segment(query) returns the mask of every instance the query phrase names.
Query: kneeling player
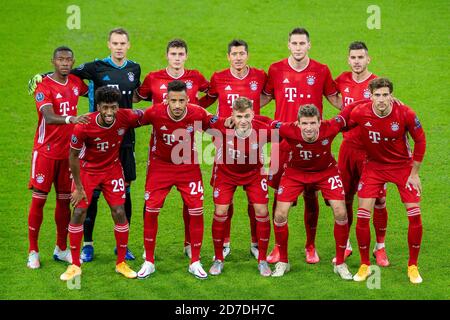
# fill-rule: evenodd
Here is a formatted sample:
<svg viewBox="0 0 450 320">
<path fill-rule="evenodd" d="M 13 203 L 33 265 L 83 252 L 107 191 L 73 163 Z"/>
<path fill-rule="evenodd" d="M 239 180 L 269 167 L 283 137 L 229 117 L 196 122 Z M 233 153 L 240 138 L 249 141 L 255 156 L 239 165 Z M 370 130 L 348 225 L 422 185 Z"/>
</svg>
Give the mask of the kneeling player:
<svg viewBox="0 0 450 320">
<path fill-rule="evenodd" d="M 280 260 L 276 265 L 272 276 L 280 277 L 290 270 L 287 251 L 288 235 L 288 229 L 287 222 L 289 210 L 292 204 L 303 191 L 308 187 L 321 191 L 323 196 L 330 204 L 335 218 L 334 233 L 336 245 L 336 261 L 334 265 L 334 270 L 343 280 L 351 280 L 352 276 L 344 262 L 344 254 L 348 237 L 348 223 L 345 205 L 344 191 L 335 160 L 331 152 L 331 142 L 345 125 L 345 119 L 340 115 L 331 120 L 321 121 L 319 110 L 313 105 L 300 106 L 298 114 L 298 123 L 274 123 L 273 126 L 280 128 L 279 135 L 286 139 L 290 147 L 292 157 L 281 179 L 277 197 L 277 204 L 274 219 L 274 228 L 277 246 L 279 246 Z"/>
<path fill-rule="evenodd" d="M 59 278 L 68 281 L 81 274 L 80 261 L 80 248 L 83 235 L 83 223 L 86 217 L 87 209 L 91 201 L 93 193 L 96 188 L 101 189 L 110 208 L 115 225 L 114 230 L 117 248 L 116 272 L 120 273 L 128 278 L 136 278 L 136 273 L 125 263 L 125 256 L 128 242 L 129 226 L 124 210 L 125 196 L 125 188 L 123 171 L 119 157 L 119 149 L 126 131 L 130 128 L 140 126 L 138 121 L 143 115 L 142 110 L 119 109 L 120 93 L 117 89 L 105 86 L 96 90 L 95 97 L 98 111 L 89 115 L 91 123 L 84 125 L 77 124 L 74 129 L 71 142 L 69 161 L 74 181 L 71 203 L 75 208 L 69 226 L 69 233 L 70 245 L 73 262 Z"/>
<path fill-rule="evenodd" d="M 241 97 L 234 100 L 231 117 L 236 129 L 227 129 L 223 117 L 210 127 L 219 130 L 218 136 L 211 132 L 215 137 L 214 141 L 217 149 L 214 169 L 212 179 L 212 184 L 214 191 L 215 212 L 212 227 L 212 231 L 215 255 L 215 260 L 209 271 L 211 275 L 218 275 L 222 273 L 224 262 L 223 246 L 228 216 L 228 210 L 233 198 L 234 192 L 238 186 L 243 186 L 247 194 L 248 201 L 254 205 L 256 222 L 256 235 L 258 246 L 258 268 L 261 276 L 271 276 L 271 271 L 266 259 L 266 255 L 270 233 L 270 219 L 268 213 L 267 175 L 263 172 L 263 146 L 270 140 L 268 126 L 264 123 L 254 120 L 253 103 L 247 98 Z"/>
</svg>

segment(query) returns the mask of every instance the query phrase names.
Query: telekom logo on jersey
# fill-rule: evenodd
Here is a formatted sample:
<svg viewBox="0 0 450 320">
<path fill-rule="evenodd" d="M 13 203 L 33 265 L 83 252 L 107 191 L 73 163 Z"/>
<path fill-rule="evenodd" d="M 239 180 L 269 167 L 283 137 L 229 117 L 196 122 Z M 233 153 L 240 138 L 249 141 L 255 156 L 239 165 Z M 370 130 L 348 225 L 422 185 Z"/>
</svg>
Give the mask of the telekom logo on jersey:
<svg viewBox="0 0 450 320">
<path fill-rule="evenodd" d="M 289 99 L 286 101 L 289 102 L 295 102 L 294 98 L 298 98 L 297 97 L 310 99 L 311 98 L 311 94 L 297 93 L 297 88 L 293 87 L 286 87 L 285 90 L 285 98 Z"/>
<path fill-rule="evenodd" d="M 60 114 L 63 116 L 67 116 L 68 114 L 66 113 L 70 111 L 70 107 L 69 102 L 61 102 L 59 108 Z"/>
<path fill-rule="evenodd" d="M 300 150 L 300 157 L 305 160 L 310 160 L 312 157 L 312 152 L 310 151 L 304 150 Z"/>
<path fill-rule="evenodd" d="M 373 143 L 374 143 L 378 144 L 381 139 L 381 137 L 380 132 L 369 131 L 369 137 L 372 142 Z"/>
</svg>

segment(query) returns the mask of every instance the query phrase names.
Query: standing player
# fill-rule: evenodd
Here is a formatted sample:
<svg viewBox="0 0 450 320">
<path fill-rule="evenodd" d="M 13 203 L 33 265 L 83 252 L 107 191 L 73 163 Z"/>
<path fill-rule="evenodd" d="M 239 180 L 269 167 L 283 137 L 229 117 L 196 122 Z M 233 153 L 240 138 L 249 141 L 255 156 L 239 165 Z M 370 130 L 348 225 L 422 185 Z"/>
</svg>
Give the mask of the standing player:
<svg viewBox="0 0 450 320">
<path fill-rule="evenodd" d="M 126 58 L 127 52 L 130 47 L 129 36 L 126 30 L 121 28 L 117 28 L 110 31 L 109 35 L 108 46 L 111 52 L 110 56 L 102 60 L 98 60 L 80 65 L 78 68 L 71 70 L 71 73 L 82 79 L 90 80 L 89 89 L 90 112 L 96 111 L 96 101 L 94 101 L 94 93 L 97 88 L 104 86 L 114 87 L 121 91 L 122 96 L 120 103 L 120 108 L 132 108 L 134 90 L 139 87 L 141 70 L 138 64 Z M 135 139 L 134 130 L 130 129 L 126 134 L 120 152 L 120 159 L 124 170 L 126 189 L 125 211 L 129 222 L 131 221 L 132 210 L 131 201 L 131 191 L 130 186 L 132 181 L 136 180 L 136 169 L 134 151 Z M 84 244 L 81 257 L 84 262 L 89 262 L 93 260 L 94 254 L 93 240 L 92 236 L 97 212 L 97 205 L 100 194 L 100 190 L 94 190 L 93 197 L 87 215 L 84 226 Z M 34 92 L 36 82 L 39 82 L 41 75 L 37 75 L 29 81 L 29 91 Z M 131 251 L 127 248 L 126 260 L 134 260 L 135 258 Z"/>
<path fill-rule="evenodd" d="M 275 123 L 274 126 L 280 128 L 279 135 L 285 138 L 290 148 L 292 157 L 281 179 L 279 188 L 277 192 L 277 203 L 274 220 L 274 227 L 276 242 L 280 251 L 280 260 L 276 265 L 272 276 L 280 277 L 290 270 L 290 265 L 288 261 L 288 227 L 287 223 L 289 210 L 292 204 L 303 191 L 309 186 L 316 190 L 320 190 L 323 196 L 329 203 L 333 211 L 335 220 L 334 229 L 334 234 L 336 245 L 336 261 L 334 265 L 334 270 L 343 280 L 352 280 L 352 276 L 344 260 L 344 256 L 348 234 L 348 223 L 345 205 L 344 192 L 336 162 L 331 152 L 331 145 L 334 138 L 345 125 L 345 119 L 340 115 L 331 120 L 320 121 L 321 115 L 317 107 L 311 104 L 300 106 L 298 114 L 298 123 Z"/>
<path fill-rule="evenodd" d="M 420 202 L 422 190 L 419 174 L 419 169 L 425 153 L 426 145 L 425 133 L 418 118 L 412 109 L 392 100 L 393 83 L 385 78 L 377 78 L 368 83 L 372 101 L 358 106 L 350 114 L 349 127 L 358 126 L 361 131 L 361 138 L 367 152 L 368 160 L 364 166 L 358 188 L 359 206 L 357 216 L 356 232 L 362 264 L 354 277 L 354 281 L 365 281 L 370 274 L 369 268 L 370 264 L 369 252 L 370 242 L 370 217 L 380 190 L 386 182 L 395 183 L 405 206 L 409 220 L 408 237 L 409 252 L 408 271 L 409 280 L 413 283 L 421 283 L 422 279 L 419 273 L 417 265 L 422 236 L 422 228 Z M 407 133 L 414 139 L 414 150 L 411 154 Z"/>
<path fill-rule="evenodd" d="M 215 256 L 215 260 L 209 272 L 213 275 L 218 275 L 222 273 L 224 262 L 223 244 L 225 237 L 228 209 L 233 199 L 234 192 L 238 186 L 242 186 L 246 192 L 249 202 L 254 207 L 256 227 L 256 244 L 258 248 L 258 270 L 262 276 L 271 276 L 271 271 L 266 259 L 266 255 L 270 233 L 270 219 L 268 213 L 268 206 L 267 177 L 263 167 L 264 161 L 263 146 L 270 141 L 268 126 L 264 123 L 254 120 L 253 103 L 249 98 L 239 97 L 234 100 L 233 104 L 232 119 L 235 125 L 235 129 L 226 129 L 225 124 L 225 118 L 221 118 L 210 127 L 220 130 L 214 140 L 216 147 L 216 155 L 212 183 L 214 195 L 215 210 L 212 227 L 212 231 Z"/>
<path fill-rule="evenodd" d="M 367 47 L 364 42 L 357 41 L 350 44 L 349 48 L 348 63 L 352 72 L 344 72 L 339 76 L 335 80 L 338 90 L 341 93 L 344 107 L 356 101 L 363 100 L 370 101 L 370 92 L 368 88 L 369 82 L 377 77 L 368 70 L 368 65 L 370 61 Z M 349 228 L 351 227 L 353 219 L 353 200 L 356 193 L 366 155 L 365 149 L 359 136 L 360 130 L 358 127 L 343 133 L 343 140 L 340 148 L 338 160 L 338 167 L 340 172 L 345 193 L 347 213 L 349 222 Z M 373 222 L 377 240 L 373 253 L 376 258 L 377 264 L 385 267 L 389 265 L 384 242 L 387 224 L 387 214 L 386 205 L 385 190 L 383 187 L 382 194 L 377 199 L 374 209 L 374 217 Z M 352 254 L 352 246 L 348 240 L 345 255 L 346 258 Z"/>
<path fill-rule="evenodd" d="M 167 195 L 175 185 L 188 209 L 189 216 L 188 225 L 191 243 L 191 257 L 188 271 L 200 279 L 206 279 L 207 275 L 202 266 L 199 259 L 203 236 L 204 227 L 203 212 L 203 188 L 201 171 L 198 162 L 194 136 L 195 132 L 207 126 L 208 121 L 214 118 L 204 109 L 196 105 L 188 103 L 187 87 L 185 82 L 176 79 L 167 85 L 168 93 L 165 103 L 155 104 L 145 112 L 141 124 L 153 124 L 153 129 L 150 148 L 145 190 L 144 233 L 145 261 L 138 273 L 138 278 L 142 279 L 151 275 L 155 270 L 154 255 L 158 225 L 158 216 Z"/>
<path fill-rule="evenodd" d="M 33 151 L 31 173 L 29 188 L 33 190 L 31 205 L 28 218 L 29 252 L 27 266 L 32 269 L 40 268 L 38 241 L 39 232 L 43 219 L 43 209 L 52 184 L 54 184 L 56 192 L 55 220 L 57 228 L 57 240 L 53 256 L 55 260 L 72 262 L 70 250 L 67 250 L 67 229 L 70 218 L 70 192 L 71 182 L 68 158 L 69 145 L 74 123 L 87 123 L 87 117 L 83 116 L 77 117 L 77 107 L 79 95 L 85 95 L 89 89 L 81 80 L 74 76 L 69 74 L 74 62 L 73 51 L 67 47 L 57 47 L 53 53 L 52 63 L 54 67 L 54 72 L 44 77 L 41 83 L 37 85 L 35 96 L 36 106 L 38 114 L 38 125 L 35 136 Z"/>
<path fill-rule="evenodd" d="M 287 58 L 272 64 L 269 69 L 267 82 L 263 92 L 266 96 L 262 101 L 262 106 L 268 103 L 271 99 L 275 99 L 275 120 L 290 122 L 296 121 L 300 105 L 313 104 L 318 108 L 321 116 L 323 107 L 321 96 L 325 96 L 332 105 L 340 110 L 342 104 L 328 66 L 309 58 L 308 53 L 311 47 L 308 31 L 303 28 L 296 28 L 289 33 L 288 46 L 291 55 Z M 307 239 L 305 244 L 306 262 L 311 263 L 319 263 L 319 257 L 315 248 L 315 239 L 319 208 L 317 191 L 306 188 L 303 194 L 305 203 L 304 218 Z M 272 174 L 269 175 L 269 185 L 277 189 L 286 164 L 289 158 L 289 147 L 283 141 L 279 146 L 279 162 L 277 157 L 271 157 L 271 168 Z M 276 263 L 280 257 L 277 244 L 268 258 L 268 263 Z M 272 154 L 276 153 L 277 146 L 272 145 Z M 275 210 L 277 199 L 275 192 L 273 208 Z"/>
<path fill-rule="evenodd" d="M 127 31 L 121 28 L 117 28 L 110 31 L 109 35 L 108 46 L 111 52 L 110 56 L 102 60 L 96 60 L 92 62 L 86 63 L 71 71 L 80 78 L 90 80 L 90 111 L 94 111 L 98 103 L 94 98 L 94 93 L 96 89 L 103 86 L 107 86 L 117 88 L 121 93 L 121 99 L 119 103 L 120 108 L 132 109 L 133 96 L 134 90 L 139 87 L 141 70 L 139 64 L 127 59 L 127 53 L 130 47 L 129 36 Z M 135 149 L 135 136 L 134 129 L 132 128 L 125 134 L 120 151 L 120 159 L 124 171 L 125 183 L 125 213 L 130 224 L 132 215 L 131 184 L 136 178 L 136 168 L 134 151 Z M 94 255 L 93 240 L 92 236 L 96 218 L 98 201 L 100 194 L 99 189 L 94 192 L 84 225 L 84 243 L 82 257 L 83 261 L 87 262 L 92 261 Z M 135 258 L 131 251 L 127 247 L 126 260 L 134 260 Z"/>
<path fill-rule="evenodd" d="M 168 93 L 168 83 L 175 80 L 185 81 L 186 85 L 189 102 L 194 104 L 198 104 L 198 96 L 199 92 L 207 92 L 209 87 L 209 83 L 201 73 L 197 70 L 193 70 L 185 69 L 184 65 L 188 57 L 188 48 L 186 42 L 181 39 L 172 39 L 167 45 L 166 52 L 166 56 L 168 63 L 167 67 L 164 69 L 148 73 L 145 78 L 141 86 L 134 92 L 134 103 L 143 99 L 152 101 L 153 104 L 163 103 Z M 189 236 L 189 214 L 186 204 L 183 207 L 183 217 L 185 229 L 184 252 L 191 259 L 191 242 Z"/>
<path fill-rule="evenodd" d="M 228 45 L 228 52 L 227 57 L 230 63 L 230 68 L 214 73 L 212 76 L 208 93 L 198 103 L 203 107 L 208 107 L 218 99 L 217 115 L 221 117 L 227 117 L 231 116 L 233 108 L 233 102 L 239 97 L 245 97 L 251 100 L 253 104 L 253 111 L 256 115 L 260 115 L 260 99 L 267 77 L 265 71 L 252 67 L 248 66 L 248 44 L 242 40 L 232 40 Z M 256 231 L 256 227 L 255 212 L 253 204 L 249 202 L 248 207 L 248 215 L 250 220 L 251 232 L 251 243 L 250 250 L 256 259 L 258 259 L 258 247 Z M 231 203 L 229 207 L 225 229 L 224 252 L 224 259 L 230 252 L 230 238 L 231 220 L 233 213 L 233 204 Z"/>
<path fill-rule="evenodd" d="M 98 188 L 102 191 L 109 206 L 115 224 L 114 231 L 117 249 L 116 271 L 128 278 L 136 278 L 136 273 L 125 263 L 125 258 L 128 240 L 129 226 L 124 210 L 125 194 L 125 186 L 123 170 L 119 158 L 121 144 L 128 129 L 139 126 L 139 120 L 143 114 L 142 110 L 119 109 L 119 103 L 121 99 L 121 92 L 115 88 L 105 86 L 96 90 L 95 95 L 98 111 L 89 115 L 89 124 L 75 126 L 71 140 L 69 162 L 74 181 L 71 202 L 75 208 L 69 224 L 70 247 L 74 263 L 60 276 L 61 280 L 68 281 L 81 274 L 80 261 L 80 248 L 83 235 L 83 225 L 94 190 Z"/>
</svg>

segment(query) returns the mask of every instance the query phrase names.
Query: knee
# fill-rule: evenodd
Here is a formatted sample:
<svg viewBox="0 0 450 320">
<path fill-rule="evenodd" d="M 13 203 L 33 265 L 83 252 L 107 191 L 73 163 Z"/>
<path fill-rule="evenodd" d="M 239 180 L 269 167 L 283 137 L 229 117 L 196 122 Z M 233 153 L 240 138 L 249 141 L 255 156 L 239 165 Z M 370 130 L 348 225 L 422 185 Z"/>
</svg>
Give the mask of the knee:
<svg viewBox="0 0 450 320">
<path fill-rule="evenodd" d="M 126 219 L 124 207 L 122 206 L 117 206 L 112 208 L 111 207 L 111 211 L 114 221 L 122 223 L 124 223 Z"/>
<path fill-rule="evenodd" d="M 83 208 L 75 208 L 72 215 L 71 221 L 74 223 L 79 224 L 84 222 L 86 215 L 87 210 Z"/>
<path fill-rule="evenodd" d="M 334 210 L 335 219 L 341 221 L 347 220 L 347 213 L 346 209 L 344 205 L 340 206 L 339 206 L 336 208 Z"/>
</svg>

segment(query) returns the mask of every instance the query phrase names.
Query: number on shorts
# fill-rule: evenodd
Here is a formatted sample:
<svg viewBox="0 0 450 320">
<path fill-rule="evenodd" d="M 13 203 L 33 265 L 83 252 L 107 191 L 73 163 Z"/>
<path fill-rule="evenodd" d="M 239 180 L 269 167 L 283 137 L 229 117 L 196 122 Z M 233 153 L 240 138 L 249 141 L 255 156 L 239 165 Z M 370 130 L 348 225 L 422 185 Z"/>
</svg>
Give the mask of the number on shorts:
<svg viewBox="0 0 450 320">
<path fill-rule="evenodd" d="M 261 187 L 263 191 L 267 191 L 268 189 L 267 185 L 267 181 L 264 177 L 261 181 Z"/>
<path fill-rule="evenodd" d="M 189 188 L 190 186 L 191 190 L 190 194 L 193 195 L 197 195 L 198 193 L 203 194 L 204 189 L 203 191 L 202 182 L 200 181 L 196 182 L 198 183 L 193 182 L 189 183 Z"/>
<path fill-rule="evenodd" d="M 125 188 L 124 184 L 124 180 L 121 178 L 117 180 L 112 180 L 111 184 L 112 183 L 114 185 L 113 192 L 119 192 L 124 191 Z"/>
<path fill-rule="evenodd" d="M 339 187 L 343 187 L 341 179 L 340 181 L 340 176 L 329 177 L 328 181 L 331 185 L 331 190 L 337 189 Z"/>
</svg>

